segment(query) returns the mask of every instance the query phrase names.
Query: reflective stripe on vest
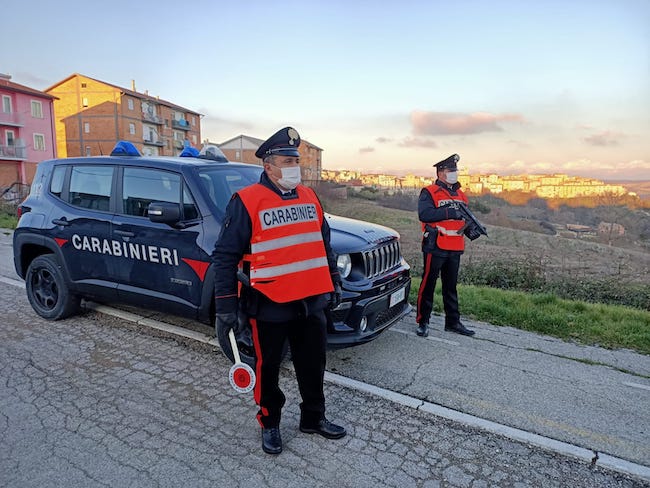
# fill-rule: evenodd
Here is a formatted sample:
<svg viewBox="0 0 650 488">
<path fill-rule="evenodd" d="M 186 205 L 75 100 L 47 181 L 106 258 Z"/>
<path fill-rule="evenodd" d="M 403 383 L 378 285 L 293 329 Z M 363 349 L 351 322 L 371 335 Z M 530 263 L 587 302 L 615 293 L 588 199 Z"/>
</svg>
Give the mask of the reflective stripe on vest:
<svg viewBox="0 0 650 488">
<path fill-rule="evenodd" d="M 334 291 L 321 230 L 323 220 L 323 213 L 314 191 L 301 185 L 296 190 L 298 199 L 284 200 L 270 189 L 260 184 L 255 184 L 238 192 L 238 193 L 252 221 L 251 252 L 243 258 L 250 263 L 250 278 L 251 286 L 275 302 L 282 303 L 298 300 L 311 296 Z"/>
</svg>

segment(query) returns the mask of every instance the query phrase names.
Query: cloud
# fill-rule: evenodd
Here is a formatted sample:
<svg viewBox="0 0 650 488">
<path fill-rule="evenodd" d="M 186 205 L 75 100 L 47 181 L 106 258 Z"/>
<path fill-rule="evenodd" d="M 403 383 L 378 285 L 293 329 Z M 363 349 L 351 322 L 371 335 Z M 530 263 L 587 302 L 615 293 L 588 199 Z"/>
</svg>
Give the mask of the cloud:
<svg viewBox="0 0 650 488">
<path fill-rule="evenodd" d="M 432 148 L 436 148 L 437 144 L 433 140 L 424 138 L 410 138 L 408 137 L 398 143 L 398 146 L 403 147 L 417 147 Z"/>
<path fill-rule="evenodd" d="M 610 131 L 601 131 L 601 132 L 588 136 L 582 139 L 588 144 L 594 146 L 604 147 L 609 146 L 615 146 L 619 145 L 620 139 L 625 137 L 623 134 Z"/>
<path fill-rule="evenodd" d="M 368 153 L 376 151 L 374 147 L 364 147 L 359 149 L 359 153 Z"/>
<path fill-rule="evenodd" d="M 387 143 L 392 142 L 392 139 L 384 137 L 378 137 L 377 139 L 376 137 L 376 142 L 381 143 Z"/>
<path fill-rule="evenodd" d="M 482 112 L 477 112 L 469 114 L 456 113 L 413 111 L 410 116 L 414 135 L 439 135 L 462 134 L 475 134 L 485 132 L 500 132 L 504 129 L 497 123 L 502 122 L 523 122 L 524 120 L 522 116 L 518 114 L 493 114 Z"/>
</svg>

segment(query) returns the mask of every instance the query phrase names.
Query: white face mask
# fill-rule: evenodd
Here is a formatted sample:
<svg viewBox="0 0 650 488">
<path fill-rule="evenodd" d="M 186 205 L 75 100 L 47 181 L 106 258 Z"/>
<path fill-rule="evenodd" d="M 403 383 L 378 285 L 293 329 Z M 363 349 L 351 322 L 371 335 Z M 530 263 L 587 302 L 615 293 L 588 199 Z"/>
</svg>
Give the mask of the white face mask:
<svg viewBox="0 0 650 488">
<path fill-rule="evenodd" d="M 458 172 L 456 171 L 452 171 L 454 172 L 448 172 L 446 175 L 446 177 L 447 183 L 452 184 L 452 185 L 458 182 Z"/>
<path fill-rule="evenodd" d="M 293 167 L 283 167 L 279 169 L 281 169 L 282 177 L 278 179 L 278 184 L 285 188 L 289 190 L 296 188 L 301 181 L 301 171 L 299 166 L 295 166 Z"/>
</svg>

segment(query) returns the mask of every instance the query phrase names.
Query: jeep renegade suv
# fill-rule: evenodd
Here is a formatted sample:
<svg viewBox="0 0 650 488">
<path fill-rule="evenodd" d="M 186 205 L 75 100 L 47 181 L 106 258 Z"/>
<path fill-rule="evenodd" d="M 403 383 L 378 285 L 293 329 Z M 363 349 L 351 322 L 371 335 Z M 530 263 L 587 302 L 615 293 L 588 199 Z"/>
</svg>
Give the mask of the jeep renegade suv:
<svg viewBox="0 0 650 488">
<path fill-rule="evenodd" d="M 214 158 L 216 146 L 204 153 L 213 157 L 144 157 L 130 144 L 118 143 L 111 156 L 89 157 L 48 160 L 39 164 L 28 196 L 18 209 L 20 219 L 14 234 L 13 250 L 16 272 L 25 280 L 28 299 L 35 312 L 46 319 L 57 320 L 75 314 L 82 298 L 103 302 L 123 303 L 192 318 L 208 324 L 214 324 L 213 273 L 210 256 L 220 231 L 227 203 L 234 192 L 259 180 L 261 166 L 229 162 L 223 157 Z M 343 302 L 332 313 L 328 331 L 328 346 L 344 347 L 367 342 L 409 313 L 410 268 L 400 254 L 399 235 L 389 228 L 357 220 L 327 215 L 331 231 L 331 241 L 343 283 Z"/>
</svg>

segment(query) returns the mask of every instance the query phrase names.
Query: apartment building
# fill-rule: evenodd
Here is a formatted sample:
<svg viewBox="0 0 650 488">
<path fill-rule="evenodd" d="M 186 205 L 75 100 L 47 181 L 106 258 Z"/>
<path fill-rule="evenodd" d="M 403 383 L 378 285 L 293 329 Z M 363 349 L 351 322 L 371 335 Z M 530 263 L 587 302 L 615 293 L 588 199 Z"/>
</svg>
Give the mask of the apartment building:
<svg viewBox="0 0 650 488">
<path fill-rule="evenodd" d="M 53 112 L 53 106 L 54 96 L 35 89 L 12 82 L 10 75 L 0 74 L 0 189 L 6 188 L 14 183 L 31 184 L 38 162 L 56 157 L 55 134 Z"/>
<path fill-rule="evenodd" d="M 54 97 L 56 143 L 59 157 L 85 156 L 109 154 L 118 140 L 130 141 L 145 155 L 155 155 L 174 156 L 179 154 L 185 145 L 197 146 L 201 139 L 201 114 L 151 95 L 147 92 L 137 92 L 134 80 L 129 89 L 76 73 L 44 90 Z"/>
<path fill-rule="evenodd" d="M 261 165 L 262 161 L 254 155 L 264 140 L 242 134 L 217 145 L 230 161 L 243 162 L 253 164 Z M 321 181 L 322 163 L 322 155 L 323 149 L 301 138 L 301 143 L 298 149 L 300 156 L 301 177 L 304 182 Z"/>
</svg>

